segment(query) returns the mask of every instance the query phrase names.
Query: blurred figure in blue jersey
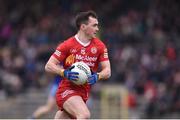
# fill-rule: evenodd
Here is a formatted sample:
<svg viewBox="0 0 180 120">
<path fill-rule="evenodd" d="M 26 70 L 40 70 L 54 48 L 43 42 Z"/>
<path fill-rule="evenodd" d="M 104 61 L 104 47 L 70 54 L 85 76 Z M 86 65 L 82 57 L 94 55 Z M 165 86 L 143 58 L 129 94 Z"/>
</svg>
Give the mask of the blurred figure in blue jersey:
<svg viewBox="0 0 180 120">
<path fill-rule="evenodd" d="M 41 106 L 37 108 L 31 116 L 30 119 L 37 119 L 41 117 L 43 115 L 48 114 L 48 112 L 53 111 L 56 106 L 56 100 L 55 98 L 56 92 L 61 80 L 61 77 L 60 76 L 56 76 L 54 79 L 53 83 L 50 90 L 48 98 L 46 104 Z"/>
</svg>

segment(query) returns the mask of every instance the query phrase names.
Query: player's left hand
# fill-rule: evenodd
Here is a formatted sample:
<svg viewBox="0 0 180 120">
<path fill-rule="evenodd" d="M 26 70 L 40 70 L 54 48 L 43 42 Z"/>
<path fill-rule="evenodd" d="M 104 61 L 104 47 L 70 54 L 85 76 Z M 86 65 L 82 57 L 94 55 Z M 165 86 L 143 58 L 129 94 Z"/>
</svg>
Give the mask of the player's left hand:
<svg viewBox="0 0 180 120">
<path fill-rule="evenodd" d="M 99 75 L 97 73 L 93 72 L 91 76 L 88 77 L 88 84 L 93 85 L 94 84 L 98 81 L 99 77 Z"/>
</svg>

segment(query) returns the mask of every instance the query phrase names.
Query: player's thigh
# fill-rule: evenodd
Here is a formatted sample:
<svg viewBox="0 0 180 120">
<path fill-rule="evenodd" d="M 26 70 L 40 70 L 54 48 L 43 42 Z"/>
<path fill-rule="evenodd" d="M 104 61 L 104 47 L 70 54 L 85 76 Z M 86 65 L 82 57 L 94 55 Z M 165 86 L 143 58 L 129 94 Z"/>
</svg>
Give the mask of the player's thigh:
<svg viewBox="0 0 180 120">
<path fill-rule="evenodd" d="M 91 114 L 90 113 L 87 107 L 87 106 L 83 100 L 82 97 L 78 96 L 73 96 L 69 98 L 64 102 L 63 107 L 68 113 L 74 116 L 76 116 L 83 113 L 87 114 Z"/>
</svg>

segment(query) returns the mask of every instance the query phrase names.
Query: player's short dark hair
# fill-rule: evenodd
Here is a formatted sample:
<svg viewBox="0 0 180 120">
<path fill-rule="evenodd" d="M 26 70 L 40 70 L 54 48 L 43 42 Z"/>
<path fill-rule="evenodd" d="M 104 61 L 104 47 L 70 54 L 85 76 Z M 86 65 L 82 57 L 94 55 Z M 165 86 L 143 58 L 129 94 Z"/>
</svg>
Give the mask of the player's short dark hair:
<svg viewBox="0 0 180 120">
<path fill-rule="evenodd" d="M 97 19 L 97 16 L 95 12 L 91 10 L 86 12 L 81 12 L 78 14 L 77 15 L 75 18 L 75 22 L 77 29 L 79 29 L 82 23 L 83 24 L 87 24 L 89 17 L 92 17 Z"/>
</svg>

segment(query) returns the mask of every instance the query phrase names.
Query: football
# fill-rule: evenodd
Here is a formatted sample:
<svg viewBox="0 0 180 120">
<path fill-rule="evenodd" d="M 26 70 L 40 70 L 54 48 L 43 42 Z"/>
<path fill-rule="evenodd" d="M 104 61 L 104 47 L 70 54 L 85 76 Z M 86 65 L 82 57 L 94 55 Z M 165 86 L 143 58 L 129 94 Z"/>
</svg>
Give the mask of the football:
<svg viewBox="0 0 180 120">
<path fill-rule="evenodd" d="M 70 70 L 73 72 L 77 72 L 79 73 L 78 77 L 80 78 L 76 81 L 71 81 L 77 85 L 82 85 L 86 83 L 88 79 L 88 78 L 91 74 L 91 71 L 89 66 L 85 63 L 81 61 L 82 62 L 77 62 L 71 65 L 75 67 L 74 68 Z"/>
</svg>

